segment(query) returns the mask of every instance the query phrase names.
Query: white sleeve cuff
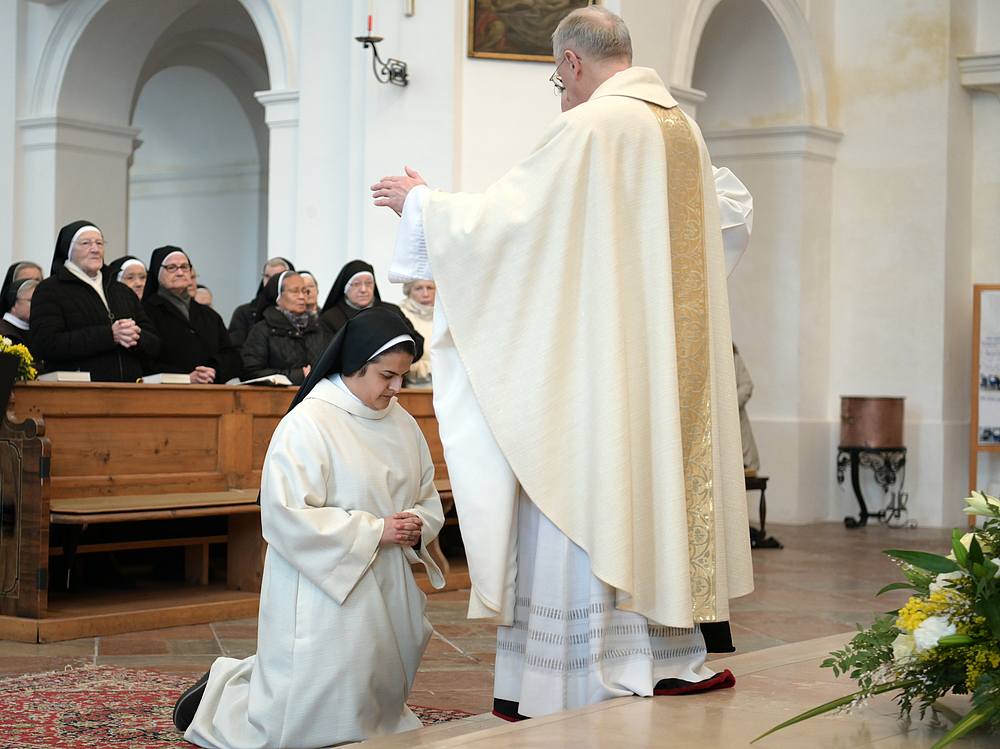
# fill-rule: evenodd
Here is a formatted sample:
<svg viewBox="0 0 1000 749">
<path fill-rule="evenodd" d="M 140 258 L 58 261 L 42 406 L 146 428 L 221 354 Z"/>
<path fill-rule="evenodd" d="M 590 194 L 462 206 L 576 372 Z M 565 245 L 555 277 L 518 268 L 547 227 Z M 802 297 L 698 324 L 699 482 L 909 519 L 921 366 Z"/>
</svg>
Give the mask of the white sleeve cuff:
<svg viewBox="0 0 1000 749">
<path fill-rule="evenodd" d="M 425 185 L 418 185 L 409 192 L 405 201 L 388 276 L 391 283 L 404 283 L 420 280 L 433 280 L 433 275 L 431 270 L 424 237 L 422 216 L 424 203 L 432 191 Z"/>
</svg>

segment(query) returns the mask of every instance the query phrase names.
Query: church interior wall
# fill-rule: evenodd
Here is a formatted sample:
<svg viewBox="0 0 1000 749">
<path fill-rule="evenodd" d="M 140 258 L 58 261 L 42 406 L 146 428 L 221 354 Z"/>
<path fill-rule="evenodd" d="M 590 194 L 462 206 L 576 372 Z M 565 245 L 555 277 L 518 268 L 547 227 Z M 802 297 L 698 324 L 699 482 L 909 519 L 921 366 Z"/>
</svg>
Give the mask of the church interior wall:
<svg viewBox="0 0 1000 749">
<path fill-rule="evenodd" d="M 929 0 L 901 8 L 861 2 L 840 2 L 837 19 L 840 126 L 845 135 L 838 157 L 834 187 L 833 272 L 835 319 L 833 330 L 832 395 L 905 395 L 910 516 L 927 525 L 948 525 L 959 520 L 958 502 L 968 489 L 961 470 L 967 458 L 967 436 L 961 434 L 969 400 L 967 346 L 970 315 L 963 313 L 972 288 L 966 258 L 968 217 L 949 222 L 949 208 L 953 212 L 962 204 L 961 180 L 970 180 L 968 165 L 962 167 L 961 143 L 969 133 L 956 125 L 955 99 L 955 84 L 949 73 L 957 53 L 949 3 Z M 966 456 L 956 463 L 945 459 L 959 449 L 947 441 L 957 439 Z"/>
<path fill-rule="evenodd" d="M 607 0 L 633 28 L 637 63 L 655 66 L 667 84 L 706 92 L 696 111 L 718 164 L 731 166 L 756 195 L 754 241 L 730 281 L 735 336 L 757 387 L 749 407 L 762 457 L 772 521 L 838 520 L 855 510 L 854 498 L 834 481 L 840 395 L 901 395 L 907 398 L 906 434 L 911 517 L 928 526 L 962 521 L 951 507 L 965 491 L 968 419 L 968 309 L 972 282 L 1000 282 L 995 239 L 1000 233 L 1000 97 L 957 90 L 955 55 L 1000 47 L 1000 12 L 992 1 L 915 0 L 905 5 L 859 0 Z M 198 191 L 197 179 L 158 183 L 161 224 L 184 224 L 176 238 L 144 239 L 140 257 L 162 242 L 222 244 L 212 215 L 225 210 L 244 230 L 255 277 L 262 244 L 255 232 L 266 219 L 268 254 L 286 254 L 318 274 L 324 295 L 342 262 L 360 256 L 386 272 L 398 221 L 389 211 L 372 207 L 367 187 L 378 178 L 412 165 L 436 188 L 481 191 L 529 152 L 558 112 L 548 64 L 467 58 L 467 0 L 418 6 L 415 16 L 404 17 L 400 3 L 374 0 L 380 55 L 407 61 L 412 82 L 405 88 L 375 82 L 370 52 L 352 38 L 364 31 L 369 3 L 316 3 L 297 0 L 238 0 L 254 20 L 271 78 L 260 101 L 269 123 L 267 152 L 256 164 L 271 188 L 256 192 L 256 207 L 231 205 L 251 180 L 247 173 L 216 173 L 204 214 L 187 211 L 170 189 Z M 53 5 L 19 0 L 0 9 L 0 71 L 17 71 L 0 78 L 0 155 L 0 204 L 11 219 L 6 240 L 10 258 L 31 257 L 47 267 L 56 228 L 81 214 L 114 227 L 111 247 L 138 244 L 146 197 L 133 179 L 131 219 L 125 212 L 128 127 L 140 130 L 132 177 L 139 178 L 156 148 L 152 123 L 128 118 L 146 60 L 163 30 L 186 10 L 220 12 L 237 0 L 162 0 L 131 17 L 123 0 L 78 0 Z M 69 22 L 93 25 L 80 38 L 117 40 L 115 55 L 76 49 L 65 89 L 54 99 L 44 66 L 55 63 L 51 40 L 69 38 Z M 64 122 L 54 150 L 24 148 L 36 132 L 14 122 L 56 115 L 113 129 L 85 137 Z M 208 153 L 210 141 L 179 164 L 234 168 L 244 157 Z M 216 119 L 247 117 L 210 98 L 208 83 L 197 94 Z M 708 11 L 705 38 L 682 38 Z M 253 290 L 250 277 L 231 282 L 240 300 Z M 107 182 L 106 190 L 69 189 L 89 180 Z M 396 302 L 402 292 L 382 281 L 383 298 Z M 102 137 L 115 142 L 102 156 L 93 144 Z M 170 169 L 170 154 L 160 153 L 157 170 Z"/>
</svg>

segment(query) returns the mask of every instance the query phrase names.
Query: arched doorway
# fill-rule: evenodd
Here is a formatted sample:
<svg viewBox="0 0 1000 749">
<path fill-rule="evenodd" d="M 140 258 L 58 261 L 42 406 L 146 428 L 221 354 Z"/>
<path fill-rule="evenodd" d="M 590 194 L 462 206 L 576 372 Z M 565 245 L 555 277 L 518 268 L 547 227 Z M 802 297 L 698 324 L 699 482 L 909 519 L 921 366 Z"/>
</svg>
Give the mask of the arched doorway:
<svg viewBox="0 0 1000 749">
<path fill-rule="evenodd" d="M 774 478 L 768 500 L 774 515 L 790 522 L 808 522 L 836 515 L 840 510 L 827 505 L 835 448 L 829 411 L 830 305 L 830 234 L 833 164 L 839 134 L 824 127 L 826 110 L 818 54 L 797 5 L 781 0 L 706 0 L 693 15 L 692 33 L 700 33 L 690 62 L 691 86 L 706 93 L 696 112 L 715 165 L 731 167 L 754 195 L 754 227 L 750 247 L 729 281 L 733 334 L 756 385 L 749 409 L 761 455 L 762 469 Z"/>
<path fill-rule="evenodd" d="M 154 247 L 169 244 L 181 246 L 190 254 L 201 282 L 213 290 L 213 305 L 227 321 L 234 307 L 251 297 L 267 249 L 267 185 L 268 137 L 263 108 L 252 95 L 269 87 L 263 49 L 250 17 L 237 0 L 213 0 L 192 6 L 161 34 L 142 71 L 130 124 L 140 131 L 141 145 L 135 152 L 129 172 L 128 235 L 130 252 L 146 259 Z"/>
<path fill-rule="evenodd" d="M 295 90 L 288 40 L 270 0 L 159 0 L 155 3 L 135 3 L 130 0 L 81 0 L 57 8 L 46 20 L 45 41 L 29 90 L 25 117 L 20 119 L 23 161 L 23 237 L 27 255 L 47 265 L 56 229 L 71 220 L 85 216 L 102 227 L 109 241 L 108 258 L 129 252 L 146 257 L 159 242 L 190 243 L 190 237 L 205 237 L 213 256 L 198 263 L 200 270 L 208 270 L 224 256 L 227 271 L 216 284 L 223 297 L 217 308 L 226 317 L 227 294 L 237 303 L 252 292 L 266 246 L 268 217 L 267 184 L 270 139 L 264 120 L 264 108 L 253 95 L 275 90 L 286 97 Z M 139 210 L 138 200 L 151 201 L 158 188 L 164 209 L 156 232 L 150 210 Z M 193 210 L 194 183 L 201 176 L 202 204 L 228 205 L 223 212 Z M 178 229 L 172 240 L 159 231 L 168 221 Z M 134 168 L 136 202 L 131 201 L 130 168 Z M 170 187 L 153 175 L 180 177 Z M 228 224 L 233 241 L 227 244 L 219 238 Z M 164 108 L 171 105 L 172 126 L 165 121 Z M 137 224 L 130 228 L 129 207 L 135 210 Z M 185 192 L 193 199 L 185 206 L 179 195 Z M 208 153 L 212 140 L 225 146 Z"/>
</svg>

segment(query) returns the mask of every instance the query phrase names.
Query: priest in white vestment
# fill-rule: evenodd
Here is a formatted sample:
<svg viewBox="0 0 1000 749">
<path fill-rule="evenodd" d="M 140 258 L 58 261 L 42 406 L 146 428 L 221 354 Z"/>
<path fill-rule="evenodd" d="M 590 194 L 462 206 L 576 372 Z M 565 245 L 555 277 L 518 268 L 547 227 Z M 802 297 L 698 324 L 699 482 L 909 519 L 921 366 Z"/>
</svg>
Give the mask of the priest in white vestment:
<svg viewBox="0 0 1000 749">
<path fill-rule="evenodd" d="M 425 549 L 443 525 L 442 507 L 434 485 L 434 464 L 418 424 L 393 398 L 416 352 L 407 322 L 389 310 L 378 308 L 359 312 L 339 332 L 315 366 L 270 441 L 261 476 L 261 523 L 267 548 L 261 592 L 257 653 L 245 659 L 217 658 L 208 674 L 178 700 L 173 720 L 189 742 L 215 749 L 311 749 L 355 742 L 422 727 L 405 703 L 433 628 L 423 613 L 426 599 L 414 579 L 410 564 L 423 562 L 434 587 L 444 587 L 443 575 Z"/>
<path fill-rule="evenodd" d="M 554 33 L 555 75 L 563 110 L 532 154 L 481 195 L 432 193 L 414 171 L 373 184 L 375 201 L 403 215 L 390 274 L 393 282 L 432 278 L 437 286 L 432 353 L 435 405 L 472 578 L 469 616 L 499 622 L 494 712 L 512 719 L 539 716 L 618 696 L 668 694 L 731 684 L 731 678 L 706 669 L 703 624 L 727 622 L 729 601 L 753 588 L 726 280 L 749 239 L 751 196 L 727 169 L 714 172 L 698 128 L 679 108 L 653 70 L 631 67 L 631 42 L 622 20 L 599 5 L 571 12 Z"/>
</svg>

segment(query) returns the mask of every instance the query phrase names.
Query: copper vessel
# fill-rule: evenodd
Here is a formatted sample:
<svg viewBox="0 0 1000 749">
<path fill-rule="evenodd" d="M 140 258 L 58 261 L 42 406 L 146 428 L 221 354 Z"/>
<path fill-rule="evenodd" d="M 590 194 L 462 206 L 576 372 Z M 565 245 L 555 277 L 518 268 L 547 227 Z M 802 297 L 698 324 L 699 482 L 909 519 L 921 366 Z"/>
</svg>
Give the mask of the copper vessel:
<svg viewBox="0 0 1000 749">
<path fill-rule="evenodd" d="M 841 426 L 840 447 L 860 447 L 886 449 L 903 447 L 904 397 L 841 396 Z"/>
</svg>

